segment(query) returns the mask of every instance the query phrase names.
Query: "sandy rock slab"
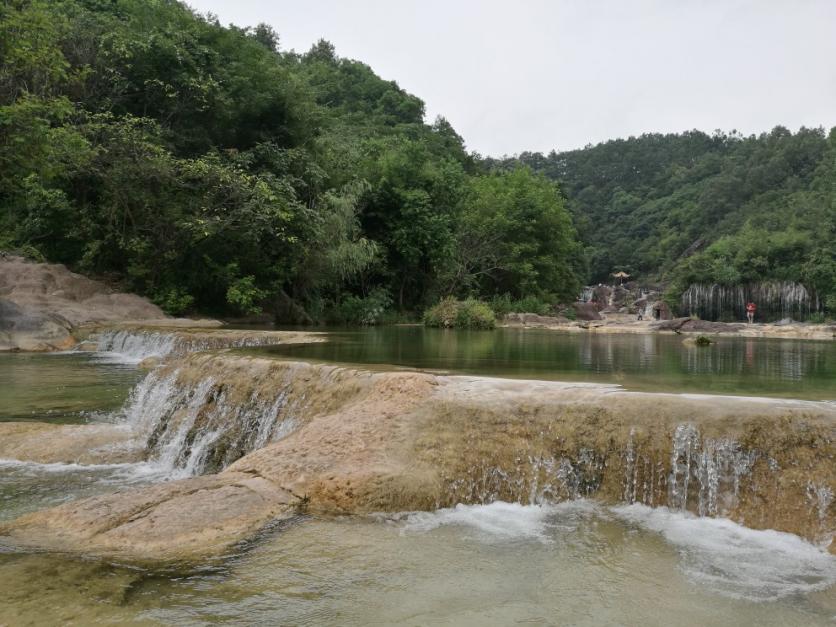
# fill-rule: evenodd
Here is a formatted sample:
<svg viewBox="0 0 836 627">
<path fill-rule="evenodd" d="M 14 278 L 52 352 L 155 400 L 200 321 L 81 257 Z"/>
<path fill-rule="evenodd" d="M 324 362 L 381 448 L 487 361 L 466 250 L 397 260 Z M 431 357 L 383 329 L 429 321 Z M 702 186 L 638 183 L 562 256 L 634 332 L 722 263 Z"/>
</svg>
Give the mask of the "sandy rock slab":
<svg viewBox="0 0 836 627">
<path fill-rule="evenodd" d="M 222 353 L 188 355 L 181 364 L 194 378 L 225 376 L 228 402 L 252 397 L 252 385 L 269 386 L 291 378 L 298 389 L 290 392 L 317 401 L 306 406 L 297 430 L 236 460 L 219 473 L 82 500 L 34 513 L 0 526 L 0 540 L 19 546 L 154 561 L 206 558 L 225 553 L 275 520 L 285 520 L 301 510 L 321 516 L 421 510 L 501 500 L 526 504 L 589 498 L 605 503 L 636 503 L 731 519 L 749 527 L 792 532 L 835 552 L 836 510 L 836 407 L 829 403 L 791 400 L 624 392 L 618 386 L 442 376 L 414 372 L 380 373 Z"/>
<path fill-rule="evenodd" d="M 100 496 L 70 503 L 52 509 L 23 516 L 0 530 L 0 539 L 22 548 L 36 548 L 40 550 L 75 551 L 81 546 L 87 554 L 150 562 L 189 561 L 195 558 L 221 554 L 230 549 L 236 541 L 252 537 L 269 522 L 293 518 L 299 513 L 300 499 L 268 481 L 243 473 L 225 473 L 171 482 L 133 490 L 127 499 L 124 494 Z"/>
<path fill-rule="evenodd" d="M 75 341 L 71 333 L 72 326 L 68 321 L 57 315 L 37 311 L 25 308 L 11 301 L 0 298 L 0 351 L 18 350 L 33 351 L 43 351 L 62 350 L 70 348 L 74 345 Z"/>
<path fill-rule="evenodd" d="M 126 426 L 105 424 L 89 425 L 65 425 L 31 422 L 0 422 L 0 458 L 39 463 L 96 464 L 130 463 L 141 461 L 144 456 L 144 443 L 136 440 L 136 433 Z"/>
</svg>

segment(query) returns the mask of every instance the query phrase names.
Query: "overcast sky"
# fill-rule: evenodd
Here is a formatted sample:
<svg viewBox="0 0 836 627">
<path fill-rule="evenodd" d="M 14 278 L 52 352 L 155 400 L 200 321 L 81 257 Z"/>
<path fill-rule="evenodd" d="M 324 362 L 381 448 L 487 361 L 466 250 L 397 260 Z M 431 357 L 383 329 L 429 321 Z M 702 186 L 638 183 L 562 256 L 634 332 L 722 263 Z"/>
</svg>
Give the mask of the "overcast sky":
<svg viewBox="0 0 836 627">
<path fill-rule="evenodd" d="M 282 49 L 304 52 L 320 37 L 332 42 L 340 56 L 358 59 L 425 101 L 428 122 L 443 114 L 464 138 L 468 148 L 486 155 L 514 154 L 526 150 L 565 150 L 608 139 L 655 131 L 735 129 L 748 134 L 777 126 L 836 126 L 836 0 L 292 0 L 186 0 L 195 10 L 215 13 L 222 22 L 247 26 L 266 21 L 280 33 Z"/>
</svg>

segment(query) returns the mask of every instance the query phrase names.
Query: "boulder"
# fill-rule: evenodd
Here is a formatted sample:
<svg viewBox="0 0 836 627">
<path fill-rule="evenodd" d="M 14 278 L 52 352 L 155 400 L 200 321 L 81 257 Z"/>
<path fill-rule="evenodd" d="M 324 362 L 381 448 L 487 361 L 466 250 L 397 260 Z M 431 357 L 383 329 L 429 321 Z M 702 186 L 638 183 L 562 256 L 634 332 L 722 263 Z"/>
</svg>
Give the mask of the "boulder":
<svg viewBox="0 0 836 627">
<path fill-rule="evenodd" d="M 7 256 L 0 258 L 0 350 L 59 350 L 71 347 L 74 341 L 70 331 L 82 324 L 129 320 L 162 319 L 166 317 L 161 309 L 146 299 L 136 295 L 116 292 L 104 284 L 74 273 L 62 265 L 30 262 L 20 257 Z"/>
<path fill-rule="evenodd" d="M 69 348 L 75 343 L 71 333 L 71 326 L 68 321 L 56 315 L 23 307 L 7 299 L 0 298 L 0 351 L 16 350 L 39 351 L 61 350 Z"/>
<path fill-rule="evenodd" d="M 576 314 L 576 319 L 582 321 L 586 321 L 601 320 L 602 318 L 599 312 L 600 308 L 596 304 L 591 302 L 587 303 L 579 302 L 572 304 Z"/>
</svg>

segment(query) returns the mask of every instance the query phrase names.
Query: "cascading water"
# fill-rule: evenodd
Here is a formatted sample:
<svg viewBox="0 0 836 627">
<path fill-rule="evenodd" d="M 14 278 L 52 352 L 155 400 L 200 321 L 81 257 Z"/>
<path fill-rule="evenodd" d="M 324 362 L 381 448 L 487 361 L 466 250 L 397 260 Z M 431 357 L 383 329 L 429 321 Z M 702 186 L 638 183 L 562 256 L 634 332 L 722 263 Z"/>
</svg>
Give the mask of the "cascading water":
<svg viewBox="0 0 836 627">
<path fill-rule="evenodd" d="M 304 399 L 290 400 L 288 390 L 291 380 L 278 381 L 272 394 L 255 388 L 243 401 L 232 399 L 229 386 L 209 375 L 194 382 L 185 382 L 176 370 L 151 372 L 132 392 L 123 410 L 124 418 L 145 441 L 149 461 L 170 470 L 176 475 L 189 476 L 219 471 L 244 455 L 292 433 L 299 423 L 296 417 Z"/>
<path fill-rule="evenodd" d="M 775 320 L 787 318 L 803 320 L 822 309 L 817 295 L 801 284 L 790 282 L 764 282 L 744 285 L 731 286 L 696 284 L 690 286 L 683 294 L 681 300 L 682 313 L 686 315 L 696 315 L 705 320 L 746 320 L 746 303 L 753 302 L 757 305 L 756 319 Z"/>
<path fill-rule="evenodd" d="M 445 491 L 435 505 L 446 508 L 460 503 L 485 505 L 496 501 L 515 502 L 524 505 L 557 503 L 582 498 L 600 499 L 605 502 L 660 507 L 700 517 L 731 517 L 739 522 L 761 524 L 768 519 L 802 532 L 807 537 L 827 545 L 832 537 L 833 483 L 827 472 L 802 472 L 803 482 L 794 477 L 798 470 L 794 436 L 776 447 L 777 440 L 757 441 L 748 433 L 708 436 L 695 422 L 672 423 L 661 432 L 638 421 L 631 427 L 629 422 L 597 443 L 594 432 L 576 440 L 571 429 L 562 430 L 562 418 L 525 432 L 516 431 L 508 445 L 515 448 L 522 439 L 528 443 L 518 450 L 484 449 L 444 469 Z M 476 445 L 487 436 L 482 429 L 471 436 Z M 778 511 L 769 504 L 781 502 L 784 509 Z"/>
<path fill-rule="evenodd" d="M 137 363 L 149 357 L 164 358 L 172 356 L 182 356 L 189 353 L 224 348 L 244 348 L 274 345 L 282 341 L 281 337 L 268 333 L 257 333 L 241 334 L 236 332 L 218 331 L 209 331 L 200 333 L 135 330 L 123 330 L 103 331 L 96 336 L 98 352 L 118 355 L 121 360 Z"/>
<path fill-rule="evenodd" d="M 139 362 L 149 357 L 165 357 L 175 351 L 175 337 L 169 333 L 133 331 L 125 330 L 118 331 L 108 331 L 98 334 L 96 352 L 107 353 L 115 353 L 126 360 Z"/>
<path fill-rule="evenodd" d="M 671 474 L 669 480 L 669 506 L 674 509 L 687 510 L 689 495 L 697 498 L 697 510 L 700 516 L 717 516 L 721 511 L 731 509 L 739 495 L 741 478 L 748 475 L 758 455 L 757 451 L 746 451 L 733 439 L 701 439 L 699 432 L 693 425 L 685 424 L 677 426 L 674 434 L 671 458 Z"/>
</svg>

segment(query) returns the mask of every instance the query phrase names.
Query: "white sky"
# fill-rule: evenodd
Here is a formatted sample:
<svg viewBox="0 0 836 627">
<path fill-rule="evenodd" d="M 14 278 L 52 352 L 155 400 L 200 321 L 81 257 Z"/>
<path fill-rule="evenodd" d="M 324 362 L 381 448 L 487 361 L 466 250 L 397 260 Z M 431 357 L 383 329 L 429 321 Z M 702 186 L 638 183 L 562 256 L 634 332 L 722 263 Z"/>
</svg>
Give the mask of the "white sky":
<svg viewBox="0 0 836 627">
<path fill-rule="evenodd" d="M 279 32 L 282 49 L 304 52 L 321 37 L 332 42 L 340 56 L 362 60 L 377 72 L 425 101 L 428 122 L 443 114 L 465 139 L 468 149 L 495 156 L 530 150 L 563 150 L 649 131 L 674 132 L 691 129 L 760 132 L 779 124 L 790 127 L 836 125 L 836 0 L 292 0 L 186 0 L 196 11 L 216 13 L 222 23 L 249 26 L 265 21 Z"/>
</svg>

